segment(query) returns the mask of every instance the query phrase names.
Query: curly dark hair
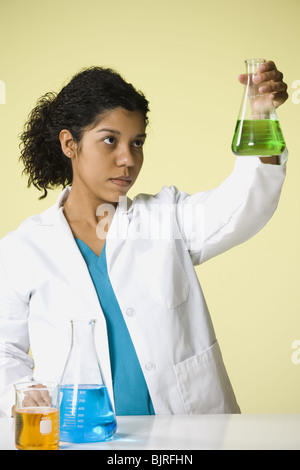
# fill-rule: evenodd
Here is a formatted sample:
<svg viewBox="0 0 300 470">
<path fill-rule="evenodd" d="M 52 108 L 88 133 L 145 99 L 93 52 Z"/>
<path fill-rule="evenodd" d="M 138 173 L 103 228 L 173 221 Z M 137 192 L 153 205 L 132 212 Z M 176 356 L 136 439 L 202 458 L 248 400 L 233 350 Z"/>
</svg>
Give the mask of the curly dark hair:
<svg viewBox="0 0 300 470">
<path fill-rule="evenodd" d="M 149 111 L 148 102 L 143 93 L 137 90 L 123 79 L 120 74 L 110 68 L 96 67 L 91 67 L 82 70 L 72 78 L 70 82 L 57 94 L 53 92 L 47 93 L 39 99 L 35 107 L 30 114 L 20 137 L 21 141 L 20 146 L 21 153 L 20 158 L 24 165 L 23 173 L 28 175 L 28 188 L 32 183 L 37 189 L 45 191 L 39 199 L 47 197 L 47 189 L 52 189 L 58 186 L 66 187 L 72 183 L 73 176 L 71 160 L 62 153 L 59 137 L 61 130 L 66 129 L 70 131 L 75 142 L 80 143 L 85 130 L 97 124 L 101 115 L 107 111 L 122 107 L 130 111 L 140 111 L 144 118 L 145 125 L 149 124 L 147 115 Z"/>
</svg>

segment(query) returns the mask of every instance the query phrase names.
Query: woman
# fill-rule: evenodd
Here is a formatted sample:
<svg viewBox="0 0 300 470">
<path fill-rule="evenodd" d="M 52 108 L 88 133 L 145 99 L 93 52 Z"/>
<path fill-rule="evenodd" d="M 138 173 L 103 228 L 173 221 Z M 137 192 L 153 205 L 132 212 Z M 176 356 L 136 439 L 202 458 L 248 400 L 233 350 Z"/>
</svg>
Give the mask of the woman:
<svg viewBox="0 0 300 470">
<path fill-rule="evenodd" d="M 264 226 L 276 208 L 285 175 L 285 156 L 267 160 L 237 158 L 233 173 L 218 188 L 190 196 L 174 187 L 164 188 L 155 196 L 141 194 L 132 201 L 125 196 L 136 180 L 141 169 L 148 116 L 148 101 L 113 70 L 94 67 L 80 72 L 57 94 L 47 94 L 40 100 L 30 116 L 22 136 L 22 159 L 31 184 L 44 191 L 60 185 L 65 188 L 55 205 L 41 214 L 29 218 L 18 228 L 0 241 L 0 292 L 1 384 L 0 405 L 2 416 L 10 416 L 13 400 L 12 383 L 31 378 L 59 381 L 70 346 L 70 318 L 97 318 L 97 346 L 103 373 L 117 414 L 239 413 L 239 407 L 226 372 L 211 320 L 195 271 L 194 266 L 248 239 Z M 273 93 L 277 106 L 287 99 L 286 86 L 273 63 L 268 61 L 261 72 L 262 91 Z"/>
</svg>

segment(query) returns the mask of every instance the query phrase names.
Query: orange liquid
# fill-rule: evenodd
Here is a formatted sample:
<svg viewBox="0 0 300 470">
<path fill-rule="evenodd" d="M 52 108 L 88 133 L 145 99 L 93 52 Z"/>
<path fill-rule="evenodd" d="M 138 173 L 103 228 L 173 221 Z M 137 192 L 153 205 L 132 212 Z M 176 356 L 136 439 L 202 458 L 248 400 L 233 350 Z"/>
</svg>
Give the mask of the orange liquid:
<svg viewBox="0 0 300 470">
<path fill-rule="evenodd" d="M 18 449 L 29 450 L 56 450 L 59 445 L 59 411 L 57 408 L 45 407 L 29 407 L 17 410 L 16 412 L 15 423 L 15 444 Z"/>
</svg>

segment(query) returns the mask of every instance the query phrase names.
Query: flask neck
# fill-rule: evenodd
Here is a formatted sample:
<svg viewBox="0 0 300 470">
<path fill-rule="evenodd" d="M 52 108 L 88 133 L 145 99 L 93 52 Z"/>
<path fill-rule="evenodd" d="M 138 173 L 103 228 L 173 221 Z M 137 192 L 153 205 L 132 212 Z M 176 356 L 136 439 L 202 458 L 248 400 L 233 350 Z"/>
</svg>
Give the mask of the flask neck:
<svg viewBox="0 0 300 470">
<path fill-rule="evenodd" d="M 69 354 L 62 377 L 61 383 L 66 384 L 103 384 L 103 380 L 95 346 L 94 337 L 94 332 L 95 320 L 71 320 L 72 336 L 71 346 Z"/>
<path fill-rule="evenodd" d="M 94 332 L 95 320 L 72 320 L 71 322 L 72 332 L 72 336 L 71 349 L 77 348 L 80 350 L 87 351 L 94 347 Z"/>
<path fill-rule="evenodd" d="M 266 93 L 261 93 L 260 89 L 262 85 L 262 82 L 257 83 L 254 79 L 255 75 L 259 74 L 258 67 L 267 61 L 264 59 L 259 59 L 255 58 L 253 59 L 249 59 L 245 61 L 247 76 L 247 83 L 245 87 L 244 96 L 240 110 L 239 120 L 277 120 L 276 112 L 270 94 Z"/>
<path fill-rule="evenodd" d="M 252 76 L 256 74 L 257 74 L 259 66 L 266 62 L 266 60 L 264 59 L 247 59 L 249 60 L 245 60 L 246 72 L 249 75 L 247 76 Z"/>
</svg>

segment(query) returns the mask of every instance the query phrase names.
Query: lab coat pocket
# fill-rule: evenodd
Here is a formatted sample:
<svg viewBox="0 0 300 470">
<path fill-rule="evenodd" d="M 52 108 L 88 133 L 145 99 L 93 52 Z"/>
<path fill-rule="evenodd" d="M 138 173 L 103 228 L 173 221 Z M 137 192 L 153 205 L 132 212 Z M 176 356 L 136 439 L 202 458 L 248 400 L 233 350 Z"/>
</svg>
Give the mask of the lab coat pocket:
<svg viewBox="0 0 300 470">
<path fill-rule="evenodd" d="M 138 264 L 139 278 L 140 282 L 146 286 L 152 298 L 170 309 L 177 307 L 187 300 L 190 288 L 190 283 L 181 261 L 177 252 L 176 246 L 174 241 L 163 241 L 159 240 L 150 248 L 140 253 L 137 260 Z"/>
<path fill-rule="evenodd" d="M 224 413 L 239 413 L 240 411 L 230 382 L 223 362 L 221 353 L 217 340 L 213 345 L 201 353 L 194 356 L 176 365 L 175 369 L 180 390 L 187 414 Z"/>
</svg>

